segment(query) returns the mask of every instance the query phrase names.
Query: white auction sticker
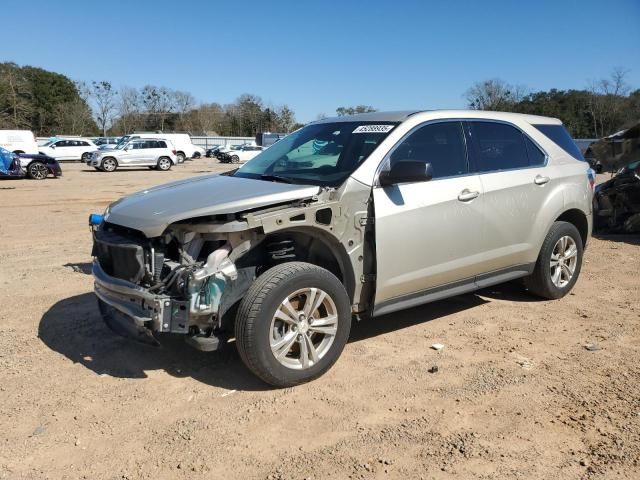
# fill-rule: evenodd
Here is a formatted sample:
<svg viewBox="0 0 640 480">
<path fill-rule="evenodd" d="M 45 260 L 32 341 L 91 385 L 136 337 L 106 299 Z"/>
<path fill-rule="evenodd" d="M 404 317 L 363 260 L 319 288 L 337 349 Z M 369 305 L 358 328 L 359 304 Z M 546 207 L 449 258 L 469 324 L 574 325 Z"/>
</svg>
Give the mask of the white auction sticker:
<svg viewBox="0 0 640 480">
<path fill-rule="evenodd" d="M 356 128 L 352 133 L 386 133 L 390 131 L 394 126 L 392 125 L 361 125 Z"/>
</svg>

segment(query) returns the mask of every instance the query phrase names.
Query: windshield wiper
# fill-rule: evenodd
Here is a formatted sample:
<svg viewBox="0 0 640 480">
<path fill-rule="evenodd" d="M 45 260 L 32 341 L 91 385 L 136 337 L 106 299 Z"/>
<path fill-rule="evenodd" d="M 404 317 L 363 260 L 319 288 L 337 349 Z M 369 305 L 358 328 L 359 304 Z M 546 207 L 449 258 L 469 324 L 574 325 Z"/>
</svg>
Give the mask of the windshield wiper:
<svg viewBox="0 0 640 480">
<path fill-rule="evenodd" d="M 282 176 L 270 174 L 262 174 L 261 176 L 260 174 L 260 179 L 270 181 L 280 182 L 283 183 L 292 184 L 293 182 L 290 178 Z"/>
</svg>

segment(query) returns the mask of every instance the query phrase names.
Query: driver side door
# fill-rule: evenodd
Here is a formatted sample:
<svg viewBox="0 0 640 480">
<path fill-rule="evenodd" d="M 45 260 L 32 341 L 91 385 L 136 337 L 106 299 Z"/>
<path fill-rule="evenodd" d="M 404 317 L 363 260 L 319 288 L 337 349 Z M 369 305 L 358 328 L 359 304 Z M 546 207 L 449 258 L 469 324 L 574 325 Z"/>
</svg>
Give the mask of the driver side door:
<svg viewBox="0 0 640 480">
<path fill-rule="evenodd" d="M 432 164 L 433 180 L 384 186 L 376 185 L 373 189 L 375 217 L 376 257 L 377 262 L 376 291 L 374 314 L 379 315 L 435 299 L 445 291 L 449 294 L 473 290 L 475 276 L 481 272 L 482 244 L 476 240 L 482 231 L 482 186 L 478 175 L 470 173 L 462 124 L 456 120 L 423 124 L 417 127 L 400 141 L 385 160 L 389 166 L 402 161 L 420 161 Z"/>
</svg>

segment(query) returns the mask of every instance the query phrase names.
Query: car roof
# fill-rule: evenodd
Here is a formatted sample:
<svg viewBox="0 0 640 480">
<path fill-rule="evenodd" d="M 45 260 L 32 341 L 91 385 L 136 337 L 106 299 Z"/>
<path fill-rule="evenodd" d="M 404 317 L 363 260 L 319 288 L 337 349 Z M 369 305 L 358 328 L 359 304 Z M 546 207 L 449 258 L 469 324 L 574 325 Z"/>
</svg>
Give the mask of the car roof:
<svg viewBox="0 0 640 480">
<path fill-rule="evenodd" d="M 370 122 L 370 121 L 389 122 L 403 122 L 411 117 L 423 116 L 425 120 L 456 118 L 461 119 L 486 119 L 501 120 L 511 122 L 520 120 L 533 124 L 561 124 L 562 122 L 556 118 L 516 113 L 508 112 L 473 110 L 462 110 L 453 109 L 449 110 L 413 110 L 378 112 L 373 112 L 326 118 L 312 123 L 354 122 L 363 121 Z"/>
</svg>

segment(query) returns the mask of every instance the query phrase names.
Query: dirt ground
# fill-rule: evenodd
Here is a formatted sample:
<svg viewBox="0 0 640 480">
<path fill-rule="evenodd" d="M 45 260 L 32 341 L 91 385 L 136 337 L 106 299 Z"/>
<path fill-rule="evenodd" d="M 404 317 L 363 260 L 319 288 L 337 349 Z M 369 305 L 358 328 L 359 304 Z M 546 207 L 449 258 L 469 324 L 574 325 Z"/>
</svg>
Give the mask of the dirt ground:
<svg viewBox="0 0 640 480">
<path fill-rule="evenodd" d="M 242 364 L 232 345 L 214 354 L 200 353 L 175 338 L 156 349 L 114 336 L 101 322 L 92 290 L 89 215 L 121 196 L 163 182 L 226 168 L 204 158 L 166 172 L 144 170 L 98 173 L 79 164 L 64 164 L 61 180 L 0 182 L 0 479 L 378 479 L 521 478 L 525 479 L 640 478 L 640 237 L 615 237 L 591 240 L 579 282 L 571 295 L 559 301 L 538 301 L 513 283 L 356 324 L 342 357 L 331 371 L 317 381 L 293 389 L 273 390 L 254 378 Z M 429 347 L 435 342 L 446 345 L 439 353 Z"/>
</svg>

